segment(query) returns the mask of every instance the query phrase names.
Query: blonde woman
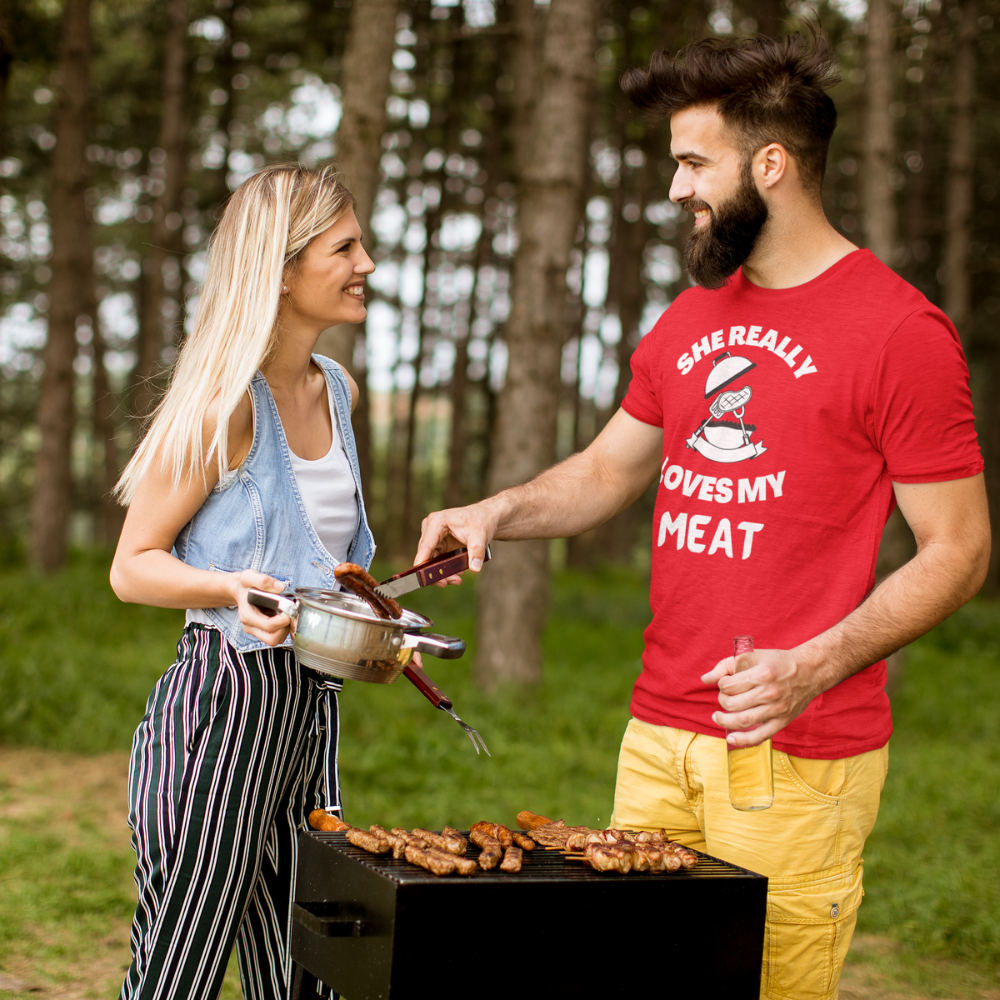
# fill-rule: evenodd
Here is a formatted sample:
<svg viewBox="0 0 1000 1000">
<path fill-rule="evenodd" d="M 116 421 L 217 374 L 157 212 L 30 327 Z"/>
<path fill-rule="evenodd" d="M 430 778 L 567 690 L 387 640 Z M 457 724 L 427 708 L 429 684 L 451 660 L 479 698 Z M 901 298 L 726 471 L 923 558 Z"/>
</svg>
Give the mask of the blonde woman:
<svg viewBox="0 0 1000 1000">
<path fill-rule="evenodd" d="M 267 617 L 246 601 L 249 587 L 279 592 L 289 585 L 334 587 L 333 569 L 341 560 L 369 564 L 375 546 L 365 516 L 350 416 L 358 387 L 340 365 L 311 353 L 323 328 L 365 319 L 364 277 L 374 270 L 353 212 L 353 200 L 334 170 L 279 166 L 256 173 L 233 194 L 213 237 L 195 327 L 180 353 L 169 388 L 117 489 L 129 510 L 111 571 L 111 584 L 121 600 L 189 610 L 176 661 L 157 683 L 134 739 L 130 772 L 130 812 L 139 900 L 132 932 L 133 957 L 121 998 L 214 998 L 218 993 L 235 939 L 245 997 L 288 998 L 291 982 L 289 943 L 297 829 L 314 807 L 340 811 L 337 765 L 338 683 L 297 665 L 291 649 L 287 616 Z"/>
</svg>

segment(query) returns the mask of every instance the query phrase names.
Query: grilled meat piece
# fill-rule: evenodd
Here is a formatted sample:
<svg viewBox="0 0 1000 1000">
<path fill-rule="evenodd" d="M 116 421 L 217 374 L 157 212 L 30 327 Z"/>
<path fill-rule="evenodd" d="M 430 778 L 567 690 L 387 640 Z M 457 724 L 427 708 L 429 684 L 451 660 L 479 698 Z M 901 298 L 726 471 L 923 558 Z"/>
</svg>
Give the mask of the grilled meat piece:
<svg viewBox="0 0 1000 1000">
<path fill-rule="evenodd" d="M 450 874 L 456 870 L 456 858 L 452 855 L 442 852 L 422 849 L 408 844 L 405 849 L 405 859 L 410 863 L 422 867 L 438 876 Z"/>
<path fill-rule="evenodd" d="M 351 827 L 345 831 L 345 836 L 350 843 L 370 853 L 377 854 L 389 853 L 391 847 L 389 840 L 376 836 L 369 832 Z"/>
<path fill-rule="evenodd" d="M 513 842 L 523 850 L 529 852 L 534 850 L 536 845 L 534 840 L 529 836 L 519 831 L 511 831 Z"/>
<path fill-rule="evenodd" d="M 521 848 L 511 846 L 506 849 L 502 863 L 500 865 L 500 870 L 509 873 L 515 873 L 520 872 L 523 856 L 523 852 Z"/>
<path fill-rule="evenodd" d="M 523 810 L 517 814 L 516 821 L 518 826 L 522 829 L 530 831 L 538 827 L 553 825 L 553 821 L 546 817 Z"/>
<path fill-rule="evenodd" d="M 431 847 L 455 855 L 464 855 L 466 846 L 464 839 L 457 839 L 448 837 L 420 828 L 414 828 L 411 834 L 422 839 Z"/>
<path fill-rule="evenodd" d="M 628 873 L 632 867 L 632 852 L 619 847 L 591 845 L 586 849 L 585 860 L 597 871 L 605 872 Z"/>
<path fill-rule="evenodd" d="M 513 845 L 512 833 L 506 826 L 486 821 L 479 821 L 471 827 L 472 831 L 481 831 L 486 833 L 498 840 L 504 849 Z"/>
<path fill-rule="evenodd" d="M 471 858 L 459 857 L 449 852 L 441 851 L 435 848 L 430 848 L 427 853 L 433 855 L 449 859 L 454 863 L 456 873 L 461 875 L 468 876 L 474 874 L 477 868 L 477 862 Z"/>
<path fill-rule="evenodd" d="M 482 837 L 481 852 L 477 860 L 480 868 L 485 871 L 492 870 L 500 863 L 503 853 L 500 843 L 494 838 L 480 832 L 479 833 Z"/>
<path fill-rule="evenodd" d="M 383 596 L 375 590 L 379 583 L 362 567 L 354 563 L 342 562 L 337 565 L 334 570 L 335 577 L 340 584 L 353 592 L 366 601 L 378 617 L 386 619 L 397 619 L 402 617 L 402 607 L 392 598 Z"/>
<path fill-rule="evenodd" d="M 323 809 L 316 809 L 309 814 L 308 821 L 311 827 L 314 829 L 333 832 L 346 830 L 350 828 L 349 824 Z"/>
<path fill-rule="evenodd" d="M 565 849 L 569 837 L 575 834 L 581 833 L 585 835 L 591 832 L 590 828 L 582 827 L 566 827 L 561 823 L 534 828 L 531 832 L 531 837 L 536 843 L 546 847 Z"/>
<path fill-rule="evenodd" d="M 468 842 L 457 829 L 449 826 L 442 827 L 441 835 L 443 836 L 461 843 L 461 848 L 463 855 L 468 845 Z"/>
</svg>

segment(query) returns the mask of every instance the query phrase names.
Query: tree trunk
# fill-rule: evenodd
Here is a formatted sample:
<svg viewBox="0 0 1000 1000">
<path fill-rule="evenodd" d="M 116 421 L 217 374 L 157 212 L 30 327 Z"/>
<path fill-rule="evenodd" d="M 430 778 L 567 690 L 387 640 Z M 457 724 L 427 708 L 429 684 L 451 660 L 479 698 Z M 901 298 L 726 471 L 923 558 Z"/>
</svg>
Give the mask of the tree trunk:
<svg viewBox="0 0 1000 1000">
<path fill-rule="evenodd" d="M 342 116 L 336 135 L 338 164 L 357 203 L 356 215 L 371 250 L 371 218 L 379 177 L 382 138 L 386 128 L 386 102 L 390 92 L 390 82 L 399 0 L 353 0 L 342 66 Z M 355 350 L 359 341 L 364 342 L 365 326 L 345 324 L 323 332 L 316 351 L 328 355 L 352 370 L 360 389 L 360 396 L 353 414 L 353 422 L 364 490 L 370 488 L 372 464 L 370 415 L 364 351 Z"/>
<path fill-rule="evenodd" d="M 968 351 L 971 288 L 967 264 L 968 248 L 972 233 L 973 176 L 974 168 L 974 132 L 973 109 L 976 93 L 977 0 L 965 0 L 954 59 L 952 107 L 948 153 L 948 182 L 945 186 L 944 309 L 956 327 Z"/>
<path fill-rule="evenodd" d="M 891 173 L 895 166 L 896 147 L 894 119 L 889 109 L 893 99 L 893 59 L 895 44 L 895 13 L 891 0 L 869 0 L 865 65 L 867 101 L 863 126 L 863 142 L 866 153 L 863 181 L 863 205 L 868 221 L 868 248 L 888 266 L 893 266 L 897 234 L 897 215 Z"/>
<path fill-rule="evenodd" d="M 562 348 L 567 334 L 566 272 L 582 215 L 581 197 L 594 65 L 596 0 L 551 0 L 536 88 L 537 102 L 530 132 L 525 135 L 532 151 L 519 188 L 518 223 L 520 243 L 514 267 L 511 314 L 506 327 L 508 358 L 506 381 L 498 406 L 488 487 L 491 493 L 531 478 L 552 463 L 554 457 Z M 475 670 L 478 682 L 489 690 L 502 681 L 537 682 L 541 673 L 541 639 L 548 599 L 548 543 L 542 539 L 496 546 L 493 563 L 482 578 L 478 623 L 479 651 Z"/>
<path fill-rule="evenodd" d="M 14 44 L 13 31 L 11 23 L 11 12 L 7 0 L 0 1 L 0 161 L 5 157 L 6 139 L 6 90 L 11 67 L 14 57 Z"/>
<path fill-rule="evenodd" d="M 185 169 L 185 128 L 184 115 L 186 72 L 186 41 L 188 25 L 187 0 L 170 0 L 169 25 L 165 43 L 162 114 L 158 144 L 166 156 L 162 166 L 157 165 L 162 174 L 162 191 L 153 206 L 153 238 L 149 253 L 145 260 L 140 293 L 140 354 L 136 368 L 136 385 L 132 403 L 133 414 L 140 425 L 148 418 L 157 404 L 162 386 L 158 382 L 163 369 L 163 351 L 169 339 L 163 323 L 163 267 L 167 257 L 180 250 L 178 236 L 181 226 L 180 199 Z M 180 293 L 183 298 L 183 276 Z"/>
<path fill-rule="evenodd" d="M 93 268 L 92 244 L 85 202 L 86 174 L 85 146 L 89 103 L 89 65 L 91 50 L 90 0 L 65 0 L 59 70 L 59 100 L 55 123 L 56 145 L 53 156 L 49 206 L 52 246 L 48 336 L 42 355 L 44 369 L 41 382 L 38 417 L 41 441 L 36 463 L 31 518 L 30 555 L 35 567 L 47 573 L 58 569 L 65 563 L 71 499 L 70 451 L 74 422 L 74 381 L 73 362 L 76 351 L 76 319 L 87 310 L 86 280 Z"/>
</svg>

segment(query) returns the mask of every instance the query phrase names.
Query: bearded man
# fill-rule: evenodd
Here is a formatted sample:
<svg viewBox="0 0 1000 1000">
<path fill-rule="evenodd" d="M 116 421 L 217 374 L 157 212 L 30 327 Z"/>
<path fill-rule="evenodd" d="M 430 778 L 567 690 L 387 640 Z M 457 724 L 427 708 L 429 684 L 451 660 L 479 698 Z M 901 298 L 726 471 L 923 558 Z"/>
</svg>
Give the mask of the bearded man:
<svg viewBox="0 0 1000 1000">
<path fill-rule="evenodd" d="M 669 121 L 676 169 L 669 197 L 694 214 L 694 228 L 684 256 L 695 286 L 679 295 L 633 354 L 633 379 L 623 405 L 590 447 L 528 482 L 472 506 L 433 513 L 425 521 L 417 562 L 460 542 L 468 545 L 475 570 L 490 540 L 573 535 L 601 523 L 629 505 L 659 476 L 653 528 L 651 622 L 621 750 L 612 825 L 640 830 L 665 828 L 678 841 L 769 876 L 761 997 L 827 1000 L 834 998 L 862 895 L 862 848 L 875 820 L 892 731 L 883 658 L 936 625 L 973 595 L 984 581 L 990 543 L 982 461 L 975 437 L 966 363 L 955 329 L 942 313 L 867 250 L 858 249 L 835 231 L 821 209 L 820 186 L 837 113 L 827 91 L 836 81 L 833 53 L 818 30 L 784 38 L 695 42 L 675 57 L 658 51 L 647 69 L 626 72 L 622 87 L 640 109 Z M 752 747 L 772 738 L 773 806 L 756 812 L 734 809 L 728 794 L 726 749 Z M 916 537 L 917 555 L 873 590 L 880 531 L 897 503 Z M 756 665 L 736 673 L 731 641 L 740 632 L 757 637 Z"/>
</svg>

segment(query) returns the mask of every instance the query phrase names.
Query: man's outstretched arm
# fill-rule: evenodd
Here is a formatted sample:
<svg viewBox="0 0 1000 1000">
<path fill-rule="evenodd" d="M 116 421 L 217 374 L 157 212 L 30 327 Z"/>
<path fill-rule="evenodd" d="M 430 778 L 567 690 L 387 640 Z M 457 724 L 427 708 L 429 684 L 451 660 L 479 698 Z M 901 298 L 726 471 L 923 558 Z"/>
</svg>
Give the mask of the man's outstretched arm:
<svg viewBox="0 0 1000 1000">
<path fill-rule="evenodd" d="M 729 730 L 747 730 L 730 735 L 731 746 L 751 746 L 773 736 L 804 711 L 814 697 L 930 630 L 972 597 L 984 582 L 990 554 L 990 528 L 983 474 L 966 479 L 926 484 L 893 484 L 897 502 L 918 543 L 916 556 L 884 580 L 856 610 L 825 632 L 791 650 L 760 650 L 754 667 L 732 675 L 733 658 L 725 659 L 701 679 L 707 684 L 719 685 L 721 711 L 712 716 L 715 723 Z"/>
<path fill-rule="evenodd" d="M 507 540 L 573 536 L 602 523 L 633 503 L 658 476 L 663 442 L 662 429 L 643 423 L 619 409 L 591 445 L 522 485 L 513 487 L 474 505 L 435 512 L 425 517 L 415 563 L 420 563 L 461 543 L 469 548 L 470 566 L 475 572 L 481 568 L 486 546 L 494 539 Z"/>
</svg>

